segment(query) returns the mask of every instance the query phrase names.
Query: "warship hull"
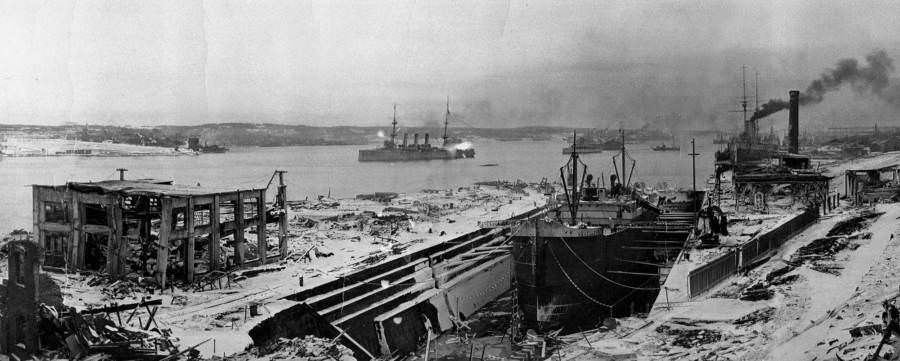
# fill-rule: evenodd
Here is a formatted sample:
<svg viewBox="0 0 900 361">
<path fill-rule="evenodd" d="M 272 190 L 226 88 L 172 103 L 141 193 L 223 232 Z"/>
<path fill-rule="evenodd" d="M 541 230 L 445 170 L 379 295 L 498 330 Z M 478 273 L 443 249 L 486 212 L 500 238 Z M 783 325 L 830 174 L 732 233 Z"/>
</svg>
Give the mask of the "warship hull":
<svg viewBox="0 0 900 361">
<path fill-rule="evenodd" d="M 428 148 L 424 150 L 408 149 L 387 149 L 382 148 L 378 149 L 372 149 L 360 150 L 358 160 L 362 162 L 391 162 L 414 161 L 443 160 L 448 160 L 466 158 L 474 158 L 474 150 L 449 150 L 442 148 Z"/>
</svg>

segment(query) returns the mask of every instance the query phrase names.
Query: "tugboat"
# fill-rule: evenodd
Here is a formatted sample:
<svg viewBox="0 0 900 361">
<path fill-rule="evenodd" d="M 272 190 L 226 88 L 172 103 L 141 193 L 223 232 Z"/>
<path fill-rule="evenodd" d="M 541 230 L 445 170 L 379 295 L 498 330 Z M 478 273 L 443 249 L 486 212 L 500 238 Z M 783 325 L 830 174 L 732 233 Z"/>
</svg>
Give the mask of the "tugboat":
<svg viewBox="0 0 900 361">
<path fill-rule="evenodd" d="M 404 132 L 402 144 L 396 144 L 397 134 L 396 103 L 394 107 L 394 113 L 390 140 L 386 140 L 381 148 L 359 150 L 358 160 L 362 162 L 371 161 L 391 162 L 398 161 L 445 160 L 468 158 L 474 158 L 475 151 L 468 142 L 464 142 L 458 139 L 452 139 L 448 137 L 447 132 L 450 113 L 448 96 L 443 136 L 443 143 L 440 148 L 429 144 L 429 133 L 424 133 L 424 144 L 418 144 L 419 134 L 414 134 L 413 144 L 408 144 L 408 134 Z"/>
<path fill-rule="evenodd" d="M 631 179 L 636 162 L 632 159 L 631 170 L 626 172 L 627 154 L 623 145 L 619 154 L 613 158 L 614 172 L 610 175 L 608 189 L 602 177 L 596 181 L 580 158 L 576 147 L 560 170 L 563 192 L 555 197 L 544 212 L 524 220 L 513 234 L 513 256 L 515 260 L 516 300 L 522 328 L 533 329 L 541 332 L 562 329 L 565 334 L 595 327 L 607 317 L 616 317 L 649 311 L 667 272 L 686 241 L 696 217 L 695 200 L 700 194 L 690 194 L 674 197 L 683 202 L 674 202 L 658 195 L 647 195 L 632 186 Z M 621 169 L 617 165 L 617 158 L 621 159 Z"/>
</svg>

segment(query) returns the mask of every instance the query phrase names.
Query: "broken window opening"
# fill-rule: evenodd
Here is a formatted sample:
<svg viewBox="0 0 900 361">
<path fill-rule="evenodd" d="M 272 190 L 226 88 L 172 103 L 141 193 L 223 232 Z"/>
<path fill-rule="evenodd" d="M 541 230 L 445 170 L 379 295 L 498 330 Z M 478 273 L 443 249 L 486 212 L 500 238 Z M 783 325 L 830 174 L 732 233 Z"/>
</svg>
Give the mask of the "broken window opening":
<svg viewBox="0 0 900 361">
<path fill-rule="evenodd" d="M 85 215 L 85 224 L 108 226 L 108 211 L 106 206 L 99 204 L 94 204 L 84 203 Z"/>
<path fill-rule="evenodd" d="M 44 264 L 54 267 L 64 267 L 66 264 L 66 255 L 68 254 L 70 234 L 66 232 L 46 232 L 44 236 Z"/>
<path fill-rule="evenodd" d="M 44 202 L 44 218 L 45 222 L 54 223 L 70 223 L 68 212 L 68 208 L 66 204 L 62 202 Z"/>
<path fill-rule="evenodd" d="M 84 263 L 84 268 L 90 270 L 101 271 L 105 268 L 107 260 L 108 238 L 108 234 L 104 233 L 86 233 L 85 238 Z"/>
<path fill-rule="evenodd" d="M 210 209 L 211 205 L 199 205 L 194 207 L 194 226 L 202 226 L 209 225 L 211 222 L 210 218 L 211 214 L 211 210 Z"/>
</svg>

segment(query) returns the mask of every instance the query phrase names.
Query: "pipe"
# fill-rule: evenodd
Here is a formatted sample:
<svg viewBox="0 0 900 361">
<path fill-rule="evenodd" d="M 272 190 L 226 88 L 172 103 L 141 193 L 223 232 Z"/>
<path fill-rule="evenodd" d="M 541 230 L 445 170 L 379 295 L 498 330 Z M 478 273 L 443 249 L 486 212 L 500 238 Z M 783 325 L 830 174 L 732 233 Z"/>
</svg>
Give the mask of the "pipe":
<svg viewBox="0 0 900 361">
<path fill-rule="evenodd" d="M 789 130 L 788 135 L 789 141 L 788 148 L 788 152 L 794 154 L 799 153 L 799 90 L 791 90 L 789 93 Z"/>
<path fill-rule="evenodd" d="M 429 143 L 429 134 L 427 133 L 425 133 L 424 138 L 424 145 L 428 145 Z"/>
<path fill-rule="evenodd" d="M 403 140 L 403 145 L 405 148 L 408 144 L 408 133 L 404 133 Z"/>
<path fill-rule="evenodd" d="M 416 146 L 418 145 L 418 141 L 419 135 L 418 133 L 414 133 L 414 140 L 413 145 Z"/>
</svg>

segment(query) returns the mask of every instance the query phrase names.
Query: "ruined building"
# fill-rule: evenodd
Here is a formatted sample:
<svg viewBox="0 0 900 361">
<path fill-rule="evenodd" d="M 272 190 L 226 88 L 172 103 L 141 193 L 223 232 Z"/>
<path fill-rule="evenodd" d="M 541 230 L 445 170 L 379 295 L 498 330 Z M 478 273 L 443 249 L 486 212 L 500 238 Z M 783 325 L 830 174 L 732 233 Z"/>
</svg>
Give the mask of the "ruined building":
<svg viewBox="0 0 900 361">
<path fill-rule="evenodd" d="M 45 267 L 102 272 L 118 278 L 132 273 L 154 278 L 162 288 L 171 280 L 194 281 L 198 276 L 228 268 L 259 265 L 279 260 L 287 255 L 286 186 L 280 181 L 273 208 L 266 208 L 266 188 L 241 190 L 179 185 L 166 181 L 143 179 L 138 180 L 110 180 L 90 183 L 72 182 L 57 186 L 33 185 L 33 200 L 34 238 L 45 251 Z M 267 225 L 271 227 L 268 233 L 277 234 L 277 242 L 270 244 L 266 234 Z"/>
</svg>

